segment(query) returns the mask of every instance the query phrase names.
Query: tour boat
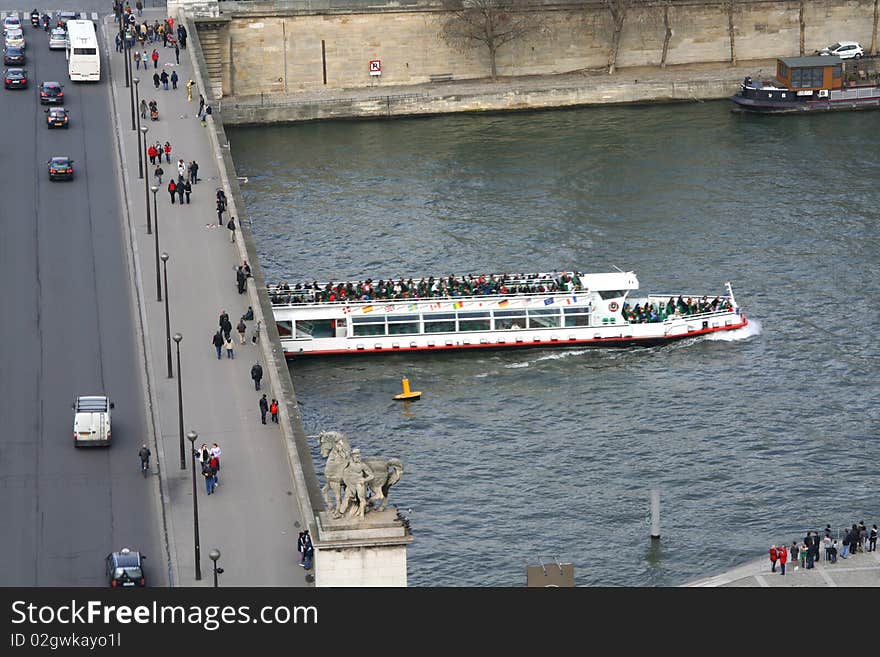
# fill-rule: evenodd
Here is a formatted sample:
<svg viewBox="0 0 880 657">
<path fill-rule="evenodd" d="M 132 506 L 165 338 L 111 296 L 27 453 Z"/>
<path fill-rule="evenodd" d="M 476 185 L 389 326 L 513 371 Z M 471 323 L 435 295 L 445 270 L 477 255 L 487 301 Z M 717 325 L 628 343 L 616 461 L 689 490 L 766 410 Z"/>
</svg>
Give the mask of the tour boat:
<svg viewBox="0 0 880 657">
<path fill-rule="evenodd" d="M 725 283 L 726 295 L 654 294 L 635 298 L 639 285 L 635 272 L 585 273 L 572 272 L 472 275 L 421 279 L 403 278 L 376 281 L 269 285 L 267 289 L 284 353 L 286 357 L 438 351 L 464 349 L 654 346 L 686 338 L 743 328 L 749 322 L 734 298 L 730 283 Z"/>
</svg>

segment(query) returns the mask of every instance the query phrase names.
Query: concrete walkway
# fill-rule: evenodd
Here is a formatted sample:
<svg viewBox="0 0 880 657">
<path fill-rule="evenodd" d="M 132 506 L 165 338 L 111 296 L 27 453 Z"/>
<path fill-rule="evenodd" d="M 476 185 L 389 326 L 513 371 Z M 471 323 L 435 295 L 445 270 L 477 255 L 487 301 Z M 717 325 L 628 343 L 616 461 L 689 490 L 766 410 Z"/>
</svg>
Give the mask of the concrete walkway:
<svg viewBox="0 0 880 657">
<path fill-rule="evenodd" d="M 180 79 L 177 91 L 153 88 L 153 68 L 134 70 L 140 97 L 158 102 L 160 121 L 142 121 L 148 128 L 147 143 L 172 143 L 171 163 L 162 162 L 165 173 L 156 196 L 158 229 L 147 235 L 146 192 L 138 171 L 138 141 L 132 126 L 129 90 L 125 86 L 124 57 L 114 49 L 115 24 L 111 15 L 102 22 L 104 41 L 109 44 L 110 80 L 120 142 L 125 199 L 134 261 L 138 307 L 145 330 L 147 383 L 157 437 L 158 477 L 153 481 L 160 489 L 168 537 L 169 575 L 173 586 L 213 586 L 212 564 L 208 556 L 212 548 L 220 549 L 221 586 L 308 586 L 311 576 L 298 566 L 296 540 L 302 523 L 280 425 L 261 425 L 258 401 L 261 394 L 282 399 L 269 378 L 267 341 L 251 344 L 254 322 L 248 322 L 247 343 L 241 346 L 234 328 L 235 358 L 218 360 L 211 339 L 217 329 L 220 311 L 225 308 L 234 327 L 248 306 L 259 307 L 252 284 L 243 296 L 237 293 L 235 270 L 245 256 L 241 243 L 231 244 L 227 228 L 217 225 L 216 190 L 222 185 L 217 155 L 213 152 L 206 128 L 197 119 L 199 89 L 194 86 L 192 103 L 187 101 L 185 84 L 194 77 L 188 50 L 180 50 L 180 64 L 176 65 L 174 49 L 146 43 L 148 55 L 155 46 L 160 54 L 158 72 L 176 70 Z M 171 255 L 167 263 L 170 333 L 181 332 L 180 354 L 182 373 L 184 432 L 197 431 L 196 445 L 218 443 L 222 449 L 220 478 L 216 493 L 207 497 L 203 477 L 196 471 L 202 580 L 195 581 L 194 528 L 190 443 L 185 441 L 186 470 L 181 470 L 177 372 L 175 342 L 171 342 L 174 378 L 167 378 L 167 347 L 165 305 L 157 300 L 156 236 L 158 231 L 159 251 Z M 193 186 L 190 205 L 171 204 L 167 186 L 169 179 L 177 176 L 177 160 L 199 163 L 199 183 Z M 250 367 L 259 360 L 264 370 L 262 390 L 257 392 L 250 378 Z M 163 10 L 145 10 L 143 20 L 164 19 Z M 146 173 L 149 186 L 154 184 L 152 165 Z M 157 554 L 152 567 L 161 568 Z"/>
</svg>

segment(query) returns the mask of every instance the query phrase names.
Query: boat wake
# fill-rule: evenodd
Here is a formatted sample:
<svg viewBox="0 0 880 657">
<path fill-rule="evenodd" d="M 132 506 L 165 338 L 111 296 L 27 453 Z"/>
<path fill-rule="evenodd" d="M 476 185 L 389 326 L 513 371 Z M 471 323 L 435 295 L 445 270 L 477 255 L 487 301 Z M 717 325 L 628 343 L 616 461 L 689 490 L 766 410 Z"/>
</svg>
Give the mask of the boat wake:
<svg viewBox="0 0 880 657">
<path fill-rule="evenodd" d="M 577 350 L 565 351 L 549 353 L 527 361 L 508 364 L 504 366 L 507 369 L 525 368 L 543 361 L 564 359 L 574 356 L 579 356 L 595 350 L 581 349 Z"/>
<path fill-rule="evenodd" d="M 705 339 L 711 341 L 737 341 L 747 339 L 762 333 L 762 326 L 760 320 L 749 319 L 749 323 L 743 328 L 715 333 L 705 336 Z"/>
</svg>

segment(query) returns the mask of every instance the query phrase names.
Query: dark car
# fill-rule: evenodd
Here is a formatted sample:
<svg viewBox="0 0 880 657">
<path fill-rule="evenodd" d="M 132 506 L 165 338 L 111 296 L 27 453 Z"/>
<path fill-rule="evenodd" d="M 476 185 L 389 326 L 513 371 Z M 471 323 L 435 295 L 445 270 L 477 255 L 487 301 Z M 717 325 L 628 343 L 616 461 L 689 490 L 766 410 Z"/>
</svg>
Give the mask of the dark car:
<svg viewBox="0 0 880 657">
<path fill-rule="evenodd" d="M 114 588 L 137 587 L 146 587 L 143 565 L 146 556 L 135 550 L 124 548 L 119 551 L 110 553 L 106 558 L 106 570 L 109 586 Z"/>
<path fill-rule="evenodd" d="M 39 87 L 39 96 L 40 104 L 51 104 L 56 103 L 60 104 L 64 102 L 63 85 L 56 81 L 43 81 Z"/>
<path fill-rule="evenodd" d="M 4 49 L 4 64 L 8 66 L 20 66 L 25 64 L 26 59 L 24 50 L 19 47 L 9 46 Z"/>
<path fill-rule="evenodd" d="M 58 127 L 67 128 L 69 127 L 69 111 L 63 107 L 54 106 L 56 107 L 46 108 L 47 118 L 47 127 L 50 129 Z"/>
<path fill-rule="evenodd" d="M 61 180 L 69 180 L 73 179 L 74 170 L 73 169 L 73 160 L 65 156 L 56 156 L 48 160 L 48 171 L 50 181 Z"/>
<path fill-rule="evenodd" d="M 10 68 L 5 70 L 4 83 L 6 89 L 27 88 L 28 84 L 28 77 L 26 69 L 20 68 Z"/>
</svg>

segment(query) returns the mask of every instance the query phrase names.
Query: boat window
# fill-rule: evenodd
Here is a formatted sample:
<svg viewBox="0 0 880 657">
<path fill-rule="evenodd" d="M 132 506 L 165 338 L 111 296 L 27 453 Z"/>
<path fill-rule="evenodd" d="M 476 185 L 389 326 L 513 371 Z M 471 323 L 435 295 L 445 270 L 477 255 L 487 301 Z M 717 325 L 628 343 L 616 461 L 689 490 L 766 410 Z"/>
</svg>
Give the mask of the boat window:
<svg viewBox="0 0 880 657">
<path fill-rule="evenodd" d="M 526 316 L 524 311 L 509 311 L 502 314 L 498 312 L 495 313 L 495 330 L 521 329 L 526 327 Z"/>
<path fill-rule="evenodd" d="M 288 337 L 292 335 L 293 321 L 277 321 L 276 325 L 278 332 L 280 338 Z"/>
<path fill-rule="evenodd" d="M 426 321 L 444 320 L 455 320 L 455 313 L 427 313 L 423 316 Z"/>
<path fill-rule="evenodd" d="M 353 326 L 353 336 L 374 336 L 385 335 L 386 332 L 384 318 L 370 318 L 373 322 L 356 322 L 356 320 L 363 320 L 368 318 L 352 318 L 355 322 Z"/>
<path fill-rule="evenodd" d="M 560 319 L 558 310 L 552 309 L 537 309 L 528 311 L 529 324 L 529 328 L 554 328 L 560 326 Z"/>
<path fill-rule="evenodd" d="M 316 319 L 312 320 L 296 320 L 296 338 L 327 338 L 335 336 L 335 321 L 332 319 Z"/>
<path fill-rule="evenodd" d="M 459 331 L 487 331 L 491 329 L 490 324 L 490 320 L 488 319 L 463 319 L 459 321 Z"/>
<path fill-rule="evenodd" d="M 426 315 L 425 325 L 424 329 L 425 333 L 434 333 L 455 332 L 455 323 L 454 319 L 450 321 L 428 321 L 428 315 Z"/>
<path fill-rule="evenodd" d="M 590 326 L 590 307 L 576 307 L 574 308 L 563 308 L 565 324 L 566 327 L 584 326 Z"/>
<path fill-rule="evenodd" d="M 841 76 L 841 65 L 837 65 L 832 68 L 832 79 L 835 80 L 840 80 Z"/>
<path fill-rule="evenodd" d="M 602 299 L 605 300 L 617 298 L 624 296 L 625 291 L 619 290 L 609 290 L 605 291 L 597 291 Z"/>
<path fill-rule="evenodd" d="M 409 334 L 416 334 L 420 333 L 420 325 L 418 321 L 414 322 L 389 322 L 388 329 L 388 333 L 392 335 Z"/>
<path fill-rule="evenodd" d="M 386 320 L 390 323 L 397 322 L 418 322 L 420 315 L 414 314 L 412 315 L 388 315 Z"/>
</svg>

